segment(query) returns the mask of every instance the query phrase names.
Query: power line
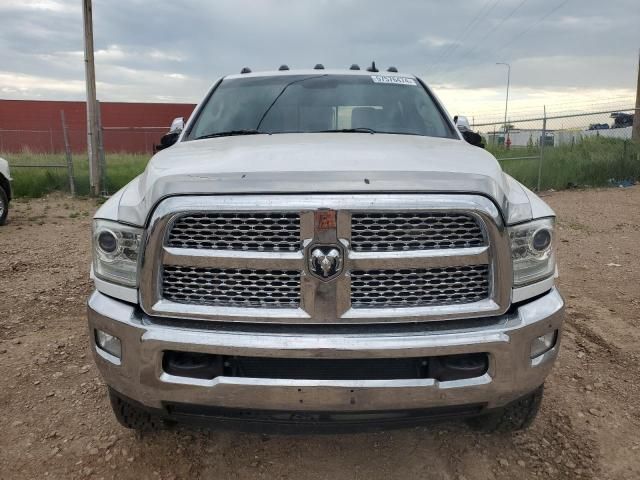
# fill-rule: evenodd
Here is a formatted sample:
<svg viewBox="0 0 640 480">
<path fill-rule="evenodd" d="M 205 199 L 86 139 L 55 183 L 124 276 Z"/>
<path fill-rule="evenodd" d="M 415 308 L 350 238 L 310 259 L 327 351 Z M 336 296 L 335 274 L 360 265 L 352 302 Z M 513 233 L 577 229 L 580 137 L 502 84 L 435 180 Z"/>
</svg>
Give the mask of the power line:
<svg viewBox="0 0 640 480">
<path fill-rule="evenodd" d="M 480 47 L 482 42 L 492 35 L 522 7 L 528 0 L 521 0 L 519 4 L 509 12 L 506 16 L 502 18 L 498 24 L 491 28 L 480 38 L 474 43 L 474 46 L 461 56 L 459 60 L 455 62 L 441 73 L 446 73 L 451 70 L 453 66 L 459 63 L 470 56 L 477 51 Z"/>
<path fill-rule="evenodd" d="M 459 35 L 456 38 L 435 61 L 429 69 L 433 69 L 437 66 L 448 56 L 452 55 L 459 46 L 462 41 L 472 32 L 476 25 L 490 13 L 500 0 L 494 0 L 490 8 L 487 11 L 486 8 L 492 0 L 487 0 L 472 20 L 461 30 Z"/>
<path fill-rule="evenodd" d="M 539 19 L 534 23 L 529 26 L 529 27 L 513 37 L 508 41 L 499 49 L 493 54 L 496 56 L 525 35 L 538 25 L 560 9 L 571 0 L 563 0 L 562 2 Z"/>
<path fill-rule="evenodd" d="M 476 22 L 480 19 L 480 16 L 492 0 L 487 0 L 475 16 L 460 32 L 460 33 L 456 38 L 435 61 L 430 68 L 434 68 L 445 58 L 458 48 L 460 43 L 475 27 Z M 495 0 L 491 8 L 496 4 L 498 0 Z M 483 18 L 486 16 L 487 12 L 485 11 Z"/>
<path fill-rule="evenodd" d="M 547 12 L 541 17 L 527 28 L 510 39 L 502 44 L 503 45 L 493 52 L 493 56 L 497 58 L 505 49 L 517 41 L 532 30 L 542 22 L 559 10 L 571 0 L 562 0 L 561 3 Z M 441 73 L 444 74 L 449 73 L 453 68 L 448 68 Z M 518 9 L 521 5 L 515 8 Z M 475 50 L 478 46 L 477 44 Z"/>
</svg>

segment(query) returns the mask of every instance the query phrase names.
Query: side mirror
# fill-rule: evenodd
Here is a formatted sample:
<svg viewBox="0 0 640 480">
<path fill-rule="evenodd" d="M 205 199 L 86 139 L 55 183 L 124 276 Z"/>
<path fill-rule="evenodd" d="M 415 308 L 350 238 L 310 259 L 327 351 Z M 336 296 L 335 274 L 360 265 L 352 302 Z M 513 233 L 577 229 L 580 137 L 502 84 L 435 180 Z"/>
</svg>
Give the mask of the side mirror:
<svg viewBox="0 0 640 480">
<path fill-rule="evenodd" d="M 455 116 L 454 118 L 454 122 L 456 126 L 460 132 L 469 131 L 471 131 L 471 129 L 469 121 L 467 117 L 463 116 Z"/>
<path fill-rule="evenodd" d="M 184 128 L 185 124 L 184 118 L 182 117 L 176 117 L 172 122 L 170 128 L 169 133 L 181 133 Z"/>
<path fill-rule="evenodd" d="M 463 116 L 454 116 L 454 122 L 465 140 L 470 144 L 484 149 L 484 145 L 482 142 L 482 136 L 479 134 L 472 131 L 470 124 L 467 117 Z"/>
<path fill-rule="evenodd" d="M 160 141 L 160 144 L 155 146 L 155 150 L 158 151 L 165 149 L 175 144 L 183 130 L 185 125 L 184 118 L 182 117 L 178 117 L 173 120 L 170 127 L 169 132 L 163 136 Z"/>
</svg>

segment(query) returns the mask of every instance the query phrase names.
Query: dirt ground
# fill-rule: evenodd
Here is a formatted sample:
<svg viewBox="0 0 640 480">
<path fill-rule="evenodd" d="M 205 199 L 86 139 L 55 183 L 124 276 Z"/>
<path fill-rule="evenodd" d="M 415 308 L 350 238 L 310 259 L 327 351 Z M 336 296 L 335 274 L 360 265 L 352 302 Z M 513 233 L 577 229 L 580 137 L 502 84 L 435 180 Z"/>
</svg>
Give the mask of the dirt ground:
<svg viewBox="0 0 640 480">
<path fill-rule="evenodd" d="M 511 435 L 485 435 L 474 433 L 459 422 L 382 433 L 329 436 L 277 436 L 183 429 L 138 437 L 118 425 L 110 411 L 104 385 L 92 361 L 86 336 L 85 301 L 93 286 L 88 278 L 90 218 L 96 207 L 94 202 L 57 196 L 13 203 L 9 223 L 0 229 L 0 473 L 2 479 L 31 478 L 177 479 L 226 478 L 329 479 L 544 479 L 640 479 L 640 233 L 640 187 L 549 193 L 544 197 L 559 213 L 560 286 L 569 306 L 561 356 L 548 382 L 541 414 L 529 431 Z"/>
</svg>

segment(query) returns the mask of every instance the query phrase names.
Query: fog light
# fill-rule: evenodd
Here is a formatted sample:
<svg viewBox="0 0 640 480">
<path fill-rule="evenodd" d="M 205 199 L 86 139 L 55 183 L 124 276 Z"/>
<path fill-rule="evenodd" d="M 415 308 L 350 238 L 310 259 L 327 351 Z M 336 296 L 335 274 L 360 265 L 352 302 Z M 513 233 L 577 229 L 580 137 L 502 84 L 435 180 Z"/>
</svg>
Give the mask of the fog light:
<svg viewBox="0 0 640 480">
<path fill-rule="evenodd" d="M 111 335 L 103 331 L 95 329 L 95 338 L 97 346 L 104 351 L 117 358 L 121 359 L 122 352 L 121 347 L 121 342 L 119 338 Z"/>
<path fill-rule="evenodd" d="M 537 357 L 545 353 L 550 350 L 555 346 L 557 338 L 558 331 L 555 330 L 542 336 L 538 337 L 532 341 L 531 346 L 530 358 L 532 359 Z"/>
</svg>

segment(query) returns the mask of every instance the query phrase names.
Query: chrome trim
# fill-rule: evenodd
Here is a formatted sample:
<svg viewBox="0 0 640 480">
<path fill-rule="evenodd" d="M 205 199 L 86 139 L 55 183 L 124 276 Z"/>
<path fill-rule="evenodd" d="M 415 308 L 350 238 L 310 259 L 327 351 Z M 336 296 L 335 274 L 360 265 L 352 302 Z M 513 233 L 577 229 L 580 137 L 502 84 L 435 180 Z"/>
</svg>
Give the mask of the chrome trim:
<svg viewBox="0 0 640 480">
<path fill-rule="evenodd" d="M 151 316 L 170 316 L 174 318 L 226 321 L 297 323 L 378 323 L 426 321 L 499 315 L 508 309 L 511 298 L 512 279 L 510 250 L 507 232 L 497 207 L 487 198 L 476 195 L 415 194 L 318 194 L 314 195 L 240 195 L 171 197 L 161 202 L 150 219 L 144 240 L 145 245 L 140 274 L 140 302 L 144 311 Z M 437 307 L 352 309 L 350 302 L 350 271 L 357 269 L 386 269 L 456 266 L 485 263 L 490 265 L 490 294 L 488 299 L 475 303 Z M 161 297 L 161 273 L 163 264 L 233 268 L 301 270 L 301 300 L 299 309 L 243 308 L 187 305 L 169 302 Z M 296 252 L 258 252 L 170 248 L 164 246 L 169 229 L 176 218 L 186 213 L 208 211 L 252 211 L 294 211 L 300 213 L 300 230 L 302 249 Z M 349 249 L 351 211 L 382 212 L 411 210 L 462 213 L 474 216 L 480 225 L 487 240 L 487 246 L 440 250 L 421 250 L 397 252 L 354 252 Z M 345 249 L 343 272 L 337 279 L 325 282 L 310 275 L 306 258 L 314 244 L 335 245 Z M 319 209 L 337 210 L 337 230 L 316 232 L 314 216 Z"/>
<path fill-rule="evenodd" d="M 121 359 L 107 352 L 101 348 L 97 345 L 96 344 L 95 351 L 97 355 L 98 355 L 106 361 L 107 361 L 117 366 L 121 366 Z"/>
<path fill-rule="evenodd" d="M 123 352 L 122 366 L 113 365 L 96 352 L 95 338 L 90 338 L 94 358 L 107 384 L 126 396 L 150 406 L 161 406 L 163 402 L 173 401 L 192 404 L 282 410 L 326 410 L 345 411 L 424 408 L 430 406 L 482 403 L 492 407 L 504 405 L 541 385 L 550 371 L 559 349 L 560 343 L 534 363 L 529 357 L 531 340 L 557 328 L 561 338 L 564 302 L 555 287 L 547 294 L 487 323 L 465 322 L 464 326 L 454 322 L 450 328 L 435 332 L 425 325 L 424 330 L 399 326 L 391 331 L 370 331 L 360 328 L 352 332 L 336 333 L 273 329 L 264 324 L 260 330 L 245 331 L 229 328 L 196 329 L 155 323 L 134 306 L 123 303 L 96 292 L 90 297 L 88 305 L 89 329 L 102 328 L 121 339 Z M 489 370 L 484 376 L 451 382 L 435 382 L 431 380 L 363 380 L 335 381 L 264 379 L 220 377 L 210 383 L 188 378 L 177 379 L 166 375 L 162 368 L 162 353 L 167 350 L 233 355 L 284 358 L 390 358 L 445 355 L 484 352 L 490 354 Z"/>
<path fill-rule="evenodd" d="M 186 318 L 183 312 L 188 311 L 189 315 L 187 318 L 220 320 L 235 321 L 248 321 L 248 316 L 247 311 L 251 311 L 259 322 L 280 321 L 284 318 L 294 323 L 297 320 L 306 320 L 311 318 L 309 314 L 301 308 L 292 309 L 288 308 L 254 308 L 232 307 L 217 307 L 202 305 L 188 304 L 188 305 L 177 303 L 162 299 L 158 301 L 154 304 L 154 308 L 164 316 L 170 316 L 174 318 Z"/>
<path fill-rule="evenodd" d="M 292 252 L 268 252 L 246 251 L 209 250 L 199 249 L 186 249 L 165 247 L 161 262 L 166 265 L 219 268 L 246 268 L 255 269 L 302 270 L 302 263 L 304 259 L 302 251 Z"/>
<path fill-rule="evenodd" d="M 406 251 L 382 252 L 359 252 L 349 251 L 348 256 L 350 263 L 351 270 L 395 269 L 412 268 L 433 268 L 452 267 L 482 264 L 488 264 L 490 259 L 489 246 L 481 247 L 454 249 Z"/>
<path fill-rule="evenodd" d="M 490 316 L 499 310 L 500 306 L 494 301 L 489 299 L 471 303 L 441 306 L 415 307 L 399 308 L 401 307 L 389 308 L 351 308 L 344 313 L 343 318 L 355 321 L 361 321 L 366 322 L 373 318 L 384 319 L 395 319 L 405 317 L 403 321 L 424 321 L 425 319 L 432 320 L 433 317 L 443 320 L 458 318 L 468 318 L 479 315 L 484 316 Z"/>
</svg>

